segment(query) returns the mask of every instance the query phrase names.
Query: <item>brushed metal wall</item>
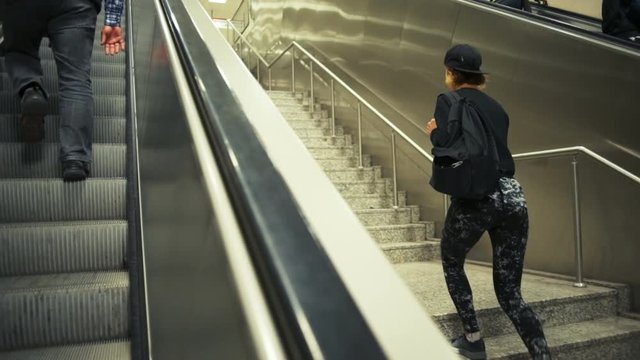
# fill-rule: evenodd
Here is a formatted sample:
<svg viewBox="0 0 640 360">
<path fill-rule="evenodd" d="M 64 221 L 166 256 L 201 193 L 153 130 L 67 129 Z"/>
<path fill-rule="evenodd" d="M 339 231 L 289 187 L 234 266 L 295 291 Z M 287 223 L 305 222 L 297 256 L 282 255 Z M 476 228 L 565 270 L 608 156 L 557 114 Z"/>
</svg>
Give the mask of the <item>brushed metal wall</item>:
<svg viewBox="0 0 640 360">
<path fill-rule="evenodd" d="M 502 10 L 463 0 L 355 0 L 349 1 L 253 0 L 251 12 L 255 22 L 249 30 L 250 41 L 269 58 L 293 40 L 303 43 L 420 145 L 430 151 L 430 145 L 422 127 L 432 115 L 436 96 L 444 90 L 442 56 L 452 44 L 465 42 L 475 45 L 483 53 L 485 68 L 490 74 L 487 92 L 502 102 L 511 117 L 510 145 L 514 153 L 577 145 L 586 146 L 636 174 L 640 174 L 640 108 L 637 104 L 640 92 L 640 54 L 621 47 L 552 28 Z M 587 277 L 627 283 L 640 292 L 640 266 L 636 265 L 640 247 L 640 222 L 635 221 L 640 202 L 640 188 L 592 161 L 580 158 L 585 251 L 585 273 Z M 527 264 L 528 268 L 567 274 L 574 274 L 570 158 L 519 162 L 517 176 L 523 183 L 529 199 L 532 225 Z M 442 198 L 427 186 L 431 166 L 400 142 L 400 188 L 408 191 L 410 202 L 420 204 L 425 218 L 442 222 Z M 375 161 L 390 169 L 389 131 L 374 119 L 365 129 L 365 152 L 372 154 Z M 353 130 L 355 122 L 355 103 L 339 89 L 338 122 Z M 274 87 L 291 89 L 291 60 L 285 56 L 273 71 Z M 309 84 L 308 67 L 304 61 L 296 62 L 296 87 L 302 89 Z M 470 255 L 476 260 L 490 260 L 490 246 L 485 241 Z M 316 93 L 325 104 L 329 98 L 326 77 L 316 80 Z M 635 307 L 640 310 L 639 295 Z"/>
</svg>

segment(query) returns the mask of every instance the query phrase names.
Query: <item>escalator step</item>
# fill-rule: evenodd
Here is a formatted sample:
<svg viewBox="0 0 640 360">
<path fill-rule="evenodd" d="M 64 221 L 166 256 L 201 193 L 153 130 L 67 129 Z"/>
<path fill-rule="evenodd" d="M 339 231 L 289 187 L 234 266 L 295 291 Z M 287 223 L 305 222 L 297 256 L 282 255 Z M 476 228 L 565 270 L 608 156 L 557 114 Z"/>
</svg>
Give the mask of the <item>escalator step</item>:
<svg viewBox="0 0 640 360">
<path fill-rule="evenodd" d="M 126 83 L 124 78 L 96 78 L 98 77 L 92 79 L 92 87 L 95 96 L 108 95 L 123 95 L 126 90 Z M 0 92 L 9 94 L 13 93 L 12 85 L 8 74 L 0 74 Z M 48 78 L 44 78 L 43 85 L 50 95 L 58 92 L 58 77 Z"/>
<path fill-rule="evenodd" d="M 83 182 L 73 183 L 65 183 L 60 179 L 18 179 L 0 180 L 0 197 L 3 201 L 3 205 L 0 209 L 0 223 L 25 222 L 65 221 L 126 219 L 126 179 L 97 179 L 91 178 Z"/>
<path fill-rule="evenodd" d="M 64 344 L 97 341 L 104 339 L 126 338 L 128 334 L 128 272 L 114 272 L 82 273 L 10 277 L 0 278 L 0 332 L 0 350 L 11 350 L 31 347 L 54 346 Z"/>
<path fill-rule="evenodd" d="M 5 179 L 26 178 L 61 178 L 62 172 L 59 157 L 59 144 L 53 143 L 32 144 L 12 143 L 0 143 L 0 177 Z M 92 176 L 98 178 L 108 178 L 112 177 L 121 178 L 126 177 L 126 144 L 93 144 L 93 160 L 91 168 Z"/>
<path fill-rule="evenodd" d="M 119 64 L 123 63 L 126 59 L 123 53 L 117 56 L 109 56 L 105 54 L 102 47 L 98 48 L 94 47 L 92 57 L 92 64 L 107 63 L 112 63 Z M 42 60 L 54 61 L 53 51 L 50 47 L 41 47 L 39 51 L 39 55 Z"/>
<path fill-rule="evenodd" d="M 97 117 L 94 122 L 93 135 L 93 140 L 94 144 L 101 143 L 125 143 L 126 127 L 126 119 L 114 117 Z M 19 122 L 19 116 L 11 115 L 0 115 L 0 142 L 14 142 L 19 141 L 20 137 Z M 45 118 L 45 142 L 59 142 L 59 134 L 58 130 L 60 125 L 60 117 L 52 115 Z"/>
<path fill-rule="evenodd" d="M 125 117 L 126 96 L 110 95 L 112 96 L 102 96 L 94 98 L 94 116 L 113 117 Z M 0 114 L 15 114 L 20 113 L 20 104 L 18 99 L 10 94 L 6 93 L 2 93 L 0 96 Z M 52 94 L 49 98 L 49 114 L 58 114 L 58 98 L 57 94 Z"/>
<path fill-rule="evenodd" d="M 109 63 L 93 63 L 91 70 L 91 77 L 103 77 L 124 78 L 126 73 L 126 65 L 123 63 L 119 64 Z M 57 76 L 57 71 L 56 67 L 55 62 L 51 61 L 42 61 L 42 67 L 45 77 L 50 77 L 52 78 Z M 4 63 L 0 63 L 0 73 L 6 73 Z"/>
<path fill-rule="evenodd" d="M 36 359 L 49 360 L 125 360 L 131 359 L 129 342 L 125 340 L 102 343 L 94 343 L 81 345 L 67 346 L 63 346 L 51 348 L 40 348 L 2 353 L 2 360 L 32 360 Z"/>
<path fill-rule="evenodd" d="M 124 269 L 124 261 L 126 254 L 127 232 L 127 221 L 99 221 L 96 222 L 36 223 L 0 224 L 0 276 L 15 276 L 53 273 L 101 271 Z"/>
</svg>

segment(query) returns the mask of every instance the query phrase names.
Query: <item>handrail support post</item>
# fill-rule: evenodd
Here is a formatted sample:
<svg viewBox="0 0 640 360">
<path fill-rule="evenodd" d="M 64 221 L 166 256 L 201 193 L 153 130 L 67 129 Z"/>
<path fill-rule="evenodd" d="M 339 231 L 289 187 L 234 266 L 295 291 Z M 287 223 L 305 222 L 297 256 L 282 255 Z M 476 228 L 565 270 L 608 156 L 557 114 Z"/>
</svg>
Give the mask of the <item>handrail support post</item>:
<svg viewBox="0 0 640 360">
<path fill-rule="evenodd" d="M 363 157 L 362 136 L 362 111 L 361 107 L 362 107 L 360 102 L 358 102 L 357 106 L 358 128 L 358 152 L 359 164 L 359 168 L 363 168 Z"/>
<path fill-rule="evenodd" d="M 583 258 L 581 217 L 579 183 L 578 160 L 578 155 L 574 153 L 572 160 L 573 180 L 574 202 L 574 214 L 575 236 L 575 251 L 576 273 L 576 281 L 573 286 L 580 288 L 584 288 L 587 286 L 584 281 L 583 276 Z"/>
<path fill-rule="evenodd" d="M 392 130 L 391 137 L 392 156 L 393 178 L 393 188 L 394 202 L 394 206 L 393 204 L 394 209 L 398 209 L 399 205 L 398 195 L 397 176 L 397 162 L 396 155 L 397 157 L 396 150 L 396 133 Z"/>
</svg>

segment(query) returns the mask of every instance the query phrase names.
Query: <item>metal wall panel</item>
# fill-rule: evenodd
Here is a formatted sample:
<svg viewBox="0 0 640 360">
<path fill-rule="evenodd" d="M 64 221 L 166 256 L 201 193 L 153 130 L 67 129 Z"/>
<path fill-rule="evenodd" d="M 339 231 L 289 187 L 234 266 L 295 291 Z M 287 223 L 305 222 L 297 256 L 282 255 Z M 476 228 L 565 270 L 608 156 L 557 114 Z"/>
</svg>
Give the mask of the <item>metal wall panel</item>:
<svg viewBox="0 0 640 360">
<path fill-rule="evenodd" d="M 298 0 L 253 0 L 254 27 L 249 30 L 250 41 L 269 57 L 295 39 L 302 43 L 320 57 L 340 76 L 420 145 L 430 151 L 430 145 L 422 127 L 432 115 L 437 94 L 444 91 L 442 58 L 446 50 L 454 43 L 469 42 L 478 47 L 484 55 L 485 68 L 490 74 L 487 92 L 502 102 L 512 118 L 510 145 L 514 153 L 577 145 L 586 146 L 636 174 L 640 173 L 640 108 L 636 105 L 640 94 L 640 54 L 623 47 L 533 22 L 514 13 L 463 0 L 406 0 L 393 2 L 377 0 L 326 0 L 313 2 Z M 586 276 L 640 286 L 640 271 L 632 265 L 640 252 L 640 222 L 635 221 L 640 190 L 606 168 L 582 159 L 582 191 Z M 530 204 L 532 237 L 526 264 L 531 268 L 573 274 L 573 235 L 570 166 L 569 158 L 518 163 L 518 177 L 525 185 Z M 442 198 L 426 186 L 431 166 L 400 142 L 400 188 L 408 190 L 410 202 L 421 205 L 425 219 L 442 220 Z M 365 126 L 369 143 L 365 147 L 375 160 L 388 167 L 390 163 L 389 136 L 382 125 L 376 122 Z M 340 107 L 337 120 L 353 130 L 354 110 L 352 102 Z M 290 88 L 290 68 L 280 72 L 273 82 L 281 88 Z M 483 244 L 472 254 L 475 259 L 489 260 L 489 248 Z M 326 90 L 315 90 L 326 101 Z M 284 61 L 278 64 L 284 69 L 288 66 Z M 260 9 L 269 9 L 265 16 Z M 640 308 L 640 296 L 635 307 Z"/>
</svg>

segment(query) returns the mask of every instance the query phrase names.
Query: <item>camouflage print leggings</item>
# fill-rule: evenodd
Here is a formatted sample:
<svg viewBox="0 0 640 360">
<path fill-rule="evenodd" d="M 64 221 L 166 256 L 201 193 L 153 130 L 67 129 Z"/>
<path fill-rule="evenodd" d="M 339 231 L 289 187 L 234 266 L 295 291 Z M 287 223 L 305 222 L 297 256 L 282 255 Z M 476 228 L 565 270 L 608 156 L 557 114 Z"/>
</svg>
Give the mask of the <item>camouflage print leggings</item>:
<svg viewBox="0 0 640 360">
<path fill-rule="evenodd" d="M 536 315 L 522 298 L 520 289 L 524 258 L 528 234 L 528 211 L 522 188 L 514 178 L 500 178 L 500 189 L 484 200 L 453 199 L 445 221 L 441 245 L 444 273 L 449 292 L 463 323 L 465 332 L 472 333 L 480 331 L 473 304 L 472 292 L 464 270 L 465 257 L 470 250 L 479 240 L 485 231 L 489 232 L 493 249 L 493 275 L 494 287 L 500 306 L 512 321 L 525 344 L 532 355 L 548 351 L 541 324 Z"/>
</svg>

